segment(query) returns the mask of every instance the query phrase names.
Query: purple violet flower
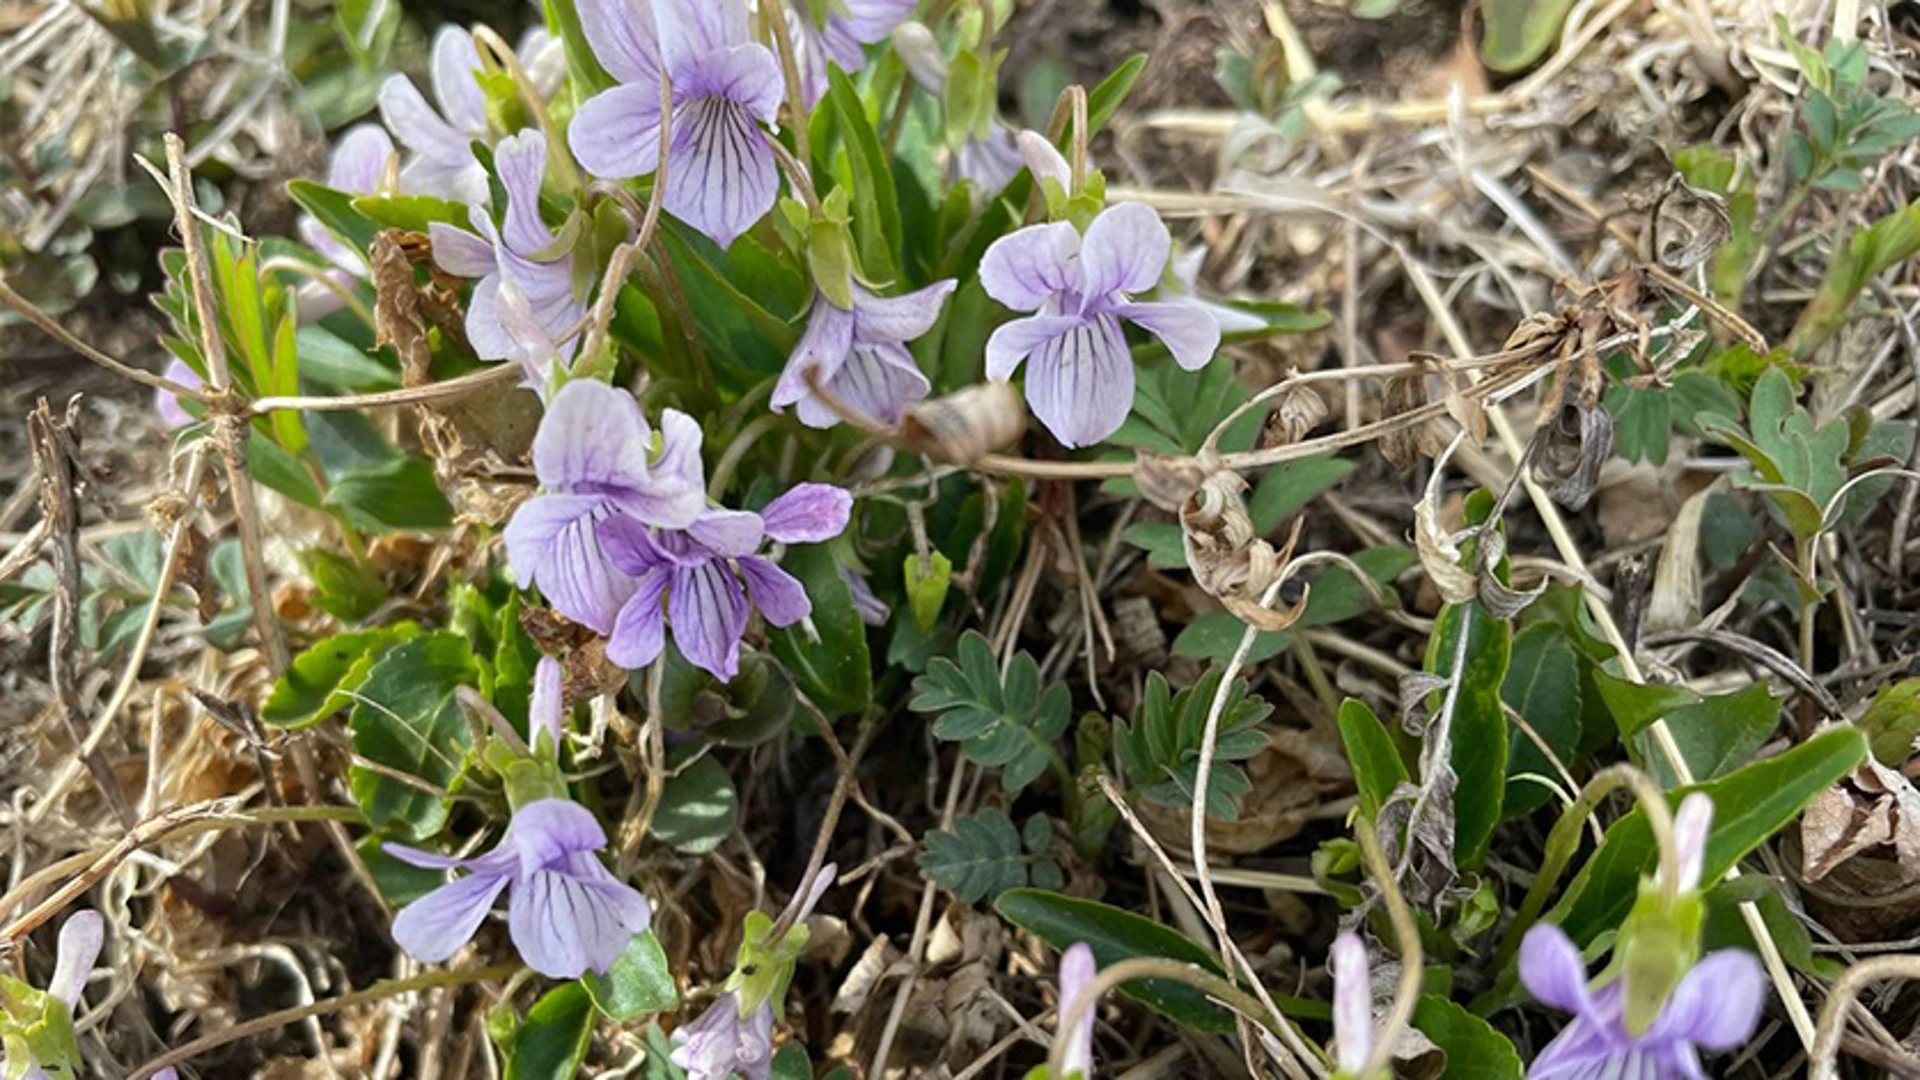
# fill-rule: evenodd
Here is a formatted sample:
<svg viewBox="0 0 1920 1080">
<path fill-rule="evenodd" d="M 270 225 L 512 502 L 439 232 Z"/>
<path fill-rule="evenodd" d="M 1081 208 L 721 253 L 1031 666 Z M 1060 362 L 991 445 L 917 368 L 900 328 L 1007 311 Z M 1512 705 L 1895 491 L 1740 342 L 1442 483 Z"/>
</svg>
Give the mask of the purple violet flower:
<svg viewBox="0 0 1920 1080">
<path fill-rule="evenodd" d="M 887 625 L 891 616 L 891 608 L 873 592 L 865 576 L 849 567 L 842 564 L 839 574 L 848 588 L 853 608 L 864 625 L 879 627 Z"/>
<path fill-rule="evenodd" d="M 1097 972 L 1097 964 L 1091 948 L 1084 943 L 1077 942 L 1063 951 L 1059 965 L 1059 996 L 1058 1013 L 1062 1023 Z M 1098 1005 L 1085 1012 L 1071 1030 L 1060 1030 L 1055 1037 L 1065 1042 L 1061 1080 L 1091 1080 L 1094 1066 L 1093 1051 L 1094 1021 Z"/>
<path fill-rule="evenodd" d="M 564 339 L 586 314 L 585 300 L 576 287 L 575 259 L 571 250 L 554 251 L 562 242 L 540 216 L 539 197 L 546 164 L 547 140 L 537 128 L 503 139 L 495 149 L 495 167 L 507 197 L 503 225 L 498 228 L 484 205 L 469 205 L 469 220 L 479 235 L 437 221 L 429 225 L 435 263 L 448 273 L 479 280 L 472 293 L 465 326 L 476 355 L 483 360 L 518 359 L 529 366 L 529 380 L 537 386 L 544 380 L 544 365 L 551 360 L 556 342 L 571 347 Z M 524 310 L 503 311 L 518 300 L 503 301 L 501 294 L 509 285 L 524 298 Z M 537 355 L 536 340 L 548 354 Z"/>
<path fill-rule="evenodd" d="M 1134 366 L 1120 323 L 1132 322 L 1162 340 L 1182 368 L 1193 371 L 1210 361 L 1221 337 L 1214 318 L 1193 302 L 1133 302 L 1128 294 L 1153 289 L 1159 282 L 1172 244 L 1166 227 L 1149 207 L 1138 203 L 1122 203 L 1103 210 L 1082 235 L 1067 222 L 1029 226 L 993 242 L 982 259 L 981 284 L 992 297 L 1009 308 L 1036 313 L 1001 325 L 988 340 L 985 369 L 989 378 L 1004 381 L 1026 360 L 1025 394 L 1033 412 L 1065 447 L 1096 445 L 1120 427 L 1132 407 L 1135 382 Z"/>
<path fill-rule="evenodd" d="M 912 293 L 892 298 L 878 297 L 856 283 L 852 285 L 853 309 L 841 308 L 817 293 L 807 327 L 774 389 L 769 403 L 776 412 L 796 403 L 799 420 L 812 428 L 831 428 L 842 419 L 814 393 L 806 378 L 810 370 L 833 397 L 881 426 L 898 426 L 908 406 L 926 397 L 931 386 L 904 345 L 928 332 L 939 318 L 944 302 L 958 284 L 949 278 Z"/>
<path fill-rule="evenodd" d="M 771 625 L 785 627 L 807 618 L 812 604 L 799 581 L 757 552 L 768 539 L 784 543 L 817 543 L 841 534 L 849 520 L 852 496 L 833 485 L 806 483 L 795 486 L 759 512 L 708 510 L 684 529 L 651 530 L 633 517 L 615 515 L 599 524 L 599 539 L 614 567 L 636 579 L 633 593 L 619 613 L 607 646 L 607 659 L 632 671 L 657 659 L 664 646 L 667 620 L 671 621 L 675 644 L 690 663 L 728 682 L 737 674 L 739 649 L 752 610 L 756 607 Z"/>
<path fill-rule="evenodd" d="M 509 566 L 521 587 L 538 586 L 556 611 L 602 634 L 611 632 L 621 608 L 633 594 L 637 583 L 611 563 L 601 549 L 599 523 L 618 514 L 667 529 L 690 526 L 705 508 L 700 426 L 691 417 L 670 408 L 662 414 L 660 451 L 653 457 L 652 432 L 633 395 L 592 379 L 567 382 L 550 404 L 531 448 L 534 468 L 543 490 L 518 508 L 504 532 Z"/>
<path fill-rule="evenodd" d="M 751 40 L 744 0 L 651 0 L 651 19 L 642 0 L 581 0 L 581 23 L 597 59 L 619 83 L 581 104 L 567 135 L 576 157 L 594 176 L 624 178 L 653 173 L 658 166 L 660 107 L 659 74 L 663 66 L 672 82 L 671 140 L 668 149 L 665 209 L 725 248 L 772 209 L 779 186 L 777 163 L 758 122 L 772 122 L 784 94 L 781 70 L 771 51 Z"/>
<path fill-rule="evenodd" d="M 169 430 L 176 430 L 194 423 L 195 419 L 184 407 L 175 395 L 164 390 L 155 388 L 155 409 L 163 425 Z M 183 360 L 176 357 L 171 359 L 164 373 L 164 377 L 188 389 L 200 389 L 205 384 L 196 371 Z"/>
<path fill-rule="evenodd" d="M 1343 931 L 1336 938 L 1330 951 L 1328 964 L 1333 980 L 1333 1022 L 1335 1042 L 1335 1062 L 1338 1075 L 1359 1077 L 1372 1051 L 1373 1031 L 1370 974 L 1366 949 L 1360 938 L 1352 931 Z"/>
<path fill-rule="evenodd" d="M 404 75 L 391 75 L 382 87 L 378 98 L 382 118 L 395 137 L 415 153 L 400 175 L 403 192 L 429 194 L 468 204 L 485 204 L 489 198 L 486 172 L 472 153 L 471 142 L 489 138 L 484 95 L 474 75 L 481 69 L 481 59 L 469 32 L 448 25 L 438 32 L 432 46 L 430 77 L 437 110 Z"/>
<path fill-rule="evenodd" d="M 395 917 L 391 932 L 396 942 L 418 961 L 433 963 L 448 959 L 470 940 L 502 891 L 509 891 L 509 929 L 515 946 L 529 967 L 554 979 L 574 979 L 588 970 L 604 973 L 634 937 L 650 925 L 650 906 L 642 894 L 613 876 L 595 854 L 608 843 L 604 829 L 588 810 L 566 799 L 550 798 L 530 802 L 517 809 L 500 844 L 482 857 L 464 859 L 389 843 L 385 852 L 411 865 L 429 869 L 462 869 L 469 871 L 404 907 Z"/>
<path fill-rule="evenodd" d="M 1223 333 L 1264 329 L 1267 323 L 1261 318 L 1201 295 L 1197 283 L 1198 275 L 1205 258 L 1206 251 L 1198 247 L 1181 252 L 1174 257 L 1170 275 L 1162 279 L 1156 298 L 1165 301 L 1183 301 L 1195 303 L 1213 316 Z"/>
<path fill-rule="evenodd" d="M 1695 1047 L 1717 1052 L 1732 1050 L 1748 1042 L 1756 1028 L 1766 992 L 1766 978 L 1757 959 L 1742 949 L 1723 949 L 1705 955 L 1677 984 L 1647 1032 L 1631 1035 L 1623 1024 L 1625 986 L 1619 978 L 1590 991 L 1585 965 L 1577 947 L 1559 927 L 1543 923 L 1529 930 L 1522 943 L 1519 963 L 1522 981 L 1537 1000 L 1573 1014 L 1573 1020 L 1533 1059 L 1528 1080 L 1584 1080 L 1589 1077 L 1618 1076 L 1658 1080 L 1705 1080 Z"/>
<path fill-rule="evenodd" d="M 104 921 L 98 912 L 89 909 L 76 912 L 65 920 L 59 931 L 55 970 L 45 990 L 47 996 L 62 1003 L 70 1016 L 78 1010 L 86 984 L 102 946 L 104 935 Z M 69 1045 L 66 1052 L 74 1056 L 72 1060 L 42 1062 L 34 1059 L 30 1052 L 26 1062 L 9 1060 L 4 1050 L 0 1048 L 0 1076 L 17 1077 L 21 1080 L 50 1080 L 46 1067 L 69 1070 L 62 1075 L 73 1075 L 78 1066 L 77 1047 Z M 30 1022 L 38 1020 L 40 1006 L 36 1003 L 22 1003 L 33 1009 L 33 1016 L 19 1018 Z M 13 986 L 25 991 L 31 989 L 14 982 Z"/>
<path fill-rule="evenodd" d="M 810 6 L 806 0 L 793 3 L 786 0 L 770 0 L 785 5 L 787 21 L 793 39 L 805 108 L 811 110 L 828 90 L 827 62 L 831 61 L 849 76 L 865 66 L 865 46 L 881 41 L 911 16 L 918 0 L 842 0 L 829 4 L 823 24 L 816 24 L 804 9 Z"/>
<path fill-rule="evenodd" d="M 771 1076 L 773 1009 L 772 1001 L 764 1002 L 748 1016 L 741 1017 L 737 993 L 728 991 L 718 996 L 698 1018 L 676 1029 L 670 1037 L 675 1046 L 669 1057 L 672 1063 L 684 1070 L 688 1080 L 724 1080 L 736 1074 L 745 1080 L 767 1080 Z"/>
<path fill-rule="evenodd" d="M 396 150 L 386 130 L 371 123 L 356 125 L 345 133 L 331 155 L 326 184 L 332 189 L 352 195 L 369 194 L 381 188 L 388 162 Z M 355 280 L 368 275 L 364 258 L 310 215 L 302 215 L 296 224 L 300 238 L 333 267 L 326 276 L 342 289 L 351 289 Z M 298 289 L 298 308 L 302 321 L 312 321 L 338 310 L 342 303 L 334 290 L 319 282 L 308 282 Z"/>
</svg>

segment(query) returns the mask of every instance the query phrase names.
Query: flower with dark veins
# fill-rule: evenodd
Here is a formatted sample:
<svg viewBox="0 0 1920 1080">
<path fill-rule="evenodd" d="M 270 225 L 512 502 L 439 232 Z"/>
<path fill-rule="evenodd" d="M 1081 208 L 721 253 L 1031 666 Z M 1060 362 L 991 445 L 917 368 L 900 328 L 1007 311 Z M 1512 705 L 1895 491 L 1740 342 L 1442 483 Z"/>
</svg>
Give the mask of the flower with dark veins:
<svg viewBox="0 0 1920 1080">
<path fill-rule="evenodd" d="M 579 6 L 583 28 L 597 59 L 620 83 L 583 102 L 568 129 L 568 142 L 582 165 L 597 177 L 624 178 L 654 173 L 658 166 L 662 68 L 671 80 L 671 108 L 664 209 L 725 248 L 772 209 L 780 182 L 775 156 L 759 123 L 772 123 L 784 94 L 783 76 L 772 52 L 751 39 L 745 0 L 582 0 Z"/>
<path fill-rule="evenodd" d="M 632 395 L 591 379 L 567 382 L 550 404 L 532 446 L 533 467 L 543 490 L 518 508 L 504 532 L 509 566 L 521 587 L 537 586 L 561 615 L 603 634 L 613 631 L 616 617 L 635 589 L 634 579 L 614 566 L 600 547 L 599 524 L 617 515 L 668 529 L 690 526 L 705 508 L 700 426 L 691 417 L 670 408 L 662 413 L 659 447 L 655 456 L 653 432 Z"/>
<path fill-rule="evenodd" d="M 1194 371 L 1210 361 L 1220 341 L 1220 328 L 1211 315 L 1191 301 L 1135 302 L 1129 295 L 1158 285 L 1172 244 L 1167 229 L 1153 210 L 1141 203 L 1122 203 L 1105 209 L 1082 234 L 1066 221 L 1029 226 L 993 242 L 981 263 L 981 283 L 990 296 L 1009 308 L 1034 313 L 999 326 L 986 345 L 986 373 L 990 379 L 1006 381 L 1026 362 L 1025 393 L 1033 413 L 1068 448 L 1096 445 L 1119 428 L 1133 406 L 1135 366 L 1120 324 L 1131 321 L 1161 340 L 1182 368 Z"/>
<path fill-rule="evenodd" d="M 517 807 L 501 843 L 482 857 L 465 859 L 389 843 L 383 849 L 398 860 L 425 869 L 459 869 L 467 872 L 408 905 L 396 915 L 391 929 L 396 942 L 418 961 L 436 963 L 448 959 L 471 939 L 503 890 L 509 892 L 508 926 L 516 949 L 530 968 L 555 979 L 575 979 L 588 970 L 604 973 L 638 933 L 650 926 L 651 906 L 639 892 L 613 875 L 597 857 L 608 839 L 598 820 L 586 809 L 567 799 L 548 797 Z"/>
<path fill-rule="evenodd" d="M 469 220 L 478 235 L 441 222 L 431 223 L 429 230 L 435 263 L 448 274 L 479 279 L 471 296 L 465 326 L 476 356 L 484 360 L 518 359 L 533 372 L 542 371 L 552 356 L 528 358 L 541 347 L 562 354 L 570 351 L 578 337 L 569 335 L 588 310 L 579 289 L 573 246 L 544 222 L 539 209 L 540 189 L 545 172 L 547 143 L 537 128 L 503 139 L 495 149 L 495 167 L 506 196 L 503 224 L 497 227 L 484 205 L 469 205 Z M 502 289 L 510 283 L 525 303 L 525 314 L 503 312 Z M 538 338 L 515 325 L 514 315 L 537 327 Z"/>
<path fill-rule="evenodd" d="M 811 603 L 799 581 L 758 552 L 767 540 L 788 543 L 816 543 L 838 536 L 848 523 L 853 498 L 846 490 L 830 485 L 807 482 L 789 490 L 758 513 L 710 509 L 684 529 L 650 530 L 632 517 L 611 516 L 599 526 L 600 540 L 615 567 L 635 580 L 634 592 L 621 610 L 607 646 L 607 659 L 631 671 L 648 665 L 662 652 L 669 620 L 677 647 L 690 663 L 728 682 L 737 674 L 739 649 L 752 610 L 757 608 L 770 624 L 784 627 L 800 622 L 811 613 Z"/>
<path fill-rule="evenodd" d="M 898 426 L 908 406 L 927 397 L 931 385 L 904 345 L 928 332 L 939 318 L 943 304 L 958 284 L 950 278 L 899 297 L 878 297 L 857 283 L 852 285 L 853 308 L 844 309 L 817 293 L 807 327 L 774 388 L 769 404 L 777 412 L 793 404 L 802 423 L 815 428 L 830 428 L 842 420 L 814 391 L 807 378 L 813 377 L 840 403 L 884 427 Z"/>
</svg>

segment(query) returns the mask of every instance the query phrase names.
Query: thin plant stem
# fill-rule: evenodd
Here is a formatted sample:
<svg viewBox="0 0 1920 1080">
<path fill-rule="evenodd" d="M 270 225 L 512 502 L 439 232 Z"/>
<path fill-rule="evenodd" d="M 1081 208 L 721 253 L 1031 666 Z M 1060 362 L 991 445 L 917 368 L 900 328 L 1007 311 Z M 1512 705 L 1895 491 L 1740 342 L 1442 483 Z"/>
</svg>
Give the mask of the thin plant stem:
<svg viewBox="0 0 1920 1080">
<path fill-rule="evenodd" d="M 1423 955 L 1417 922 L 1397 884 L 1397 878 L 1388 863 L 1371 820 L 1357 814 L 1359 828 L 1354 830 L 1364 862 L 1381 893 L 1398 944 L 1400 973 L 1392 1005 L 1383 1024 L 1372 1040 L 1370 1053 L 1359 1075 L 1365 1077 L 1386 1076 L 1391 1057 L 1411 1019 L 1419 997 L 1423 970 Z"/>
<path fill-rule="evenodd" d="M 130 1075 L 129 1080 L 146 1080 L 167 1067 L 177 1065 L 221 1046 L 312 1018 L 421 990 L 460 986 L 506 979 L 523 970 L 517 965 L 498 965 L 474 969 L 429 971 L 409 978 L 382 981 L 366 989 L 251 1019 L 192 1041 L 144 1064 Z"/>
<path fill-rule="evenodd" d="M 0 273 L 0 304 L 12 310 L 41 331 L 78 355 L 123 377 L 183 399 L 210 405 L 217 396 L 204 388 L 190 388 L 172 380 L 131 366 L 95 348 L 68 331 L 44 311 L 11 288 L 6 282 L 4 273 Z"/>
<path fill-rule="evenodd" d="M 803 100 L 802 83 L 795 50 L 787 20 L 786 0 L 775 0 L 762 8 L 767 32 L 775 46 L 786 85 L 787 118 L 794 134 L 795 146 L 799 158 L 810 165 L 812 161 L 809 139 L 808 119 L 800 104 Z"/>
<path fill-rule="evenodd" d="M 1809 1074 L 1813 1080 L 1839 1080 L 1836 1061 L 1839 1045 L 1846 1029 L 1845 1019 L 1861 991 L 1871 983 L 1893 979 L 1909 980 L 1920 979 L 1920 954 L 1895 954 L 1862 960 L 1852 965 L 1832 984 L 1820 1014 L 1809 1058 Z"/>
</svg>

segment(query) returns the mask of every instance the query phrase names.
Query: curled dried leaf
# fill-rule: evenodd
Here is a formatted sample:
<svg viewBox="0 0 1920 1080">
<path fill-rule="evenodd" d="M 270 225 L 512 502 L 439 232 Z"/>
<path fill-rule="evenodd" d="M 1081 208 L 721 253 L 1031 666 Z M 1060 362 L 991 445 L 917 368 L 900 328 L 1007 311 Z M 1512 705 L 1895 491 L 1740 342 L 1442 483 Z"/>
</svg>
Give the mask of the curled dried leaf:
<svg viewBox="0 0 1920 1080">
<path fill-rule="evenodd" d="M 1432 712 L 1428 701 L 1435 692 L 1445 688 L 1449 682 L 1448 677 L 1424 671 L 1412 671 L 1400 675 L 1397 685 L 1397 696 L 1403 730 L 1409 735 L 1417 738 L 1423 736 Z"/>
<path fill-rule="evenodd" d="M 1397 468 L 1403 471 L 1411 469 L 1421 457 L 1435 452 L 1429 423 L 1422 421 L 1390 430 L 1381 437 L 1379 443 L 1382 454 Z M 1388 417 L 1399 416 L 1426 405 L 1426 389 L 1424 376 L 1420 371 L 1392 376 L 1386 380 L 1383 395 L 1383 412 Z"/>
<path fill-rule="evenodd" d="M 1199 489 L 1206 474 L 1198 459 L 1186 457 L 1171 457 L 1141 450 L 1137 455 L 1132 477 L 1144 497 L 1156 507 L 1172 512 L 1180 512 Z"/>
<path fill-rule="evenodd" d="M 1244 501 L 1245 480 L 1235 472 L 1224 470 L 1208 475 L 1179 511 L 1187 561 L 1198 585 L 1242 621 L 1261 630 L 1274 631 L 1289 628 L 1305 610 L 1306 595 L 1289 608 L 1271 609 L 1262 602 L 1269 588 L 1284 579 L 1301 524 L 1298 519 L 1284 549 L 1277 551 L 1255 531 Z"/>
<path fill-rule="evenodd" d="M 1019 440 L 1026 428 L 1027 414 L 1018 392 L 1009 383 L 992 381 L 962 389 L 952 394 L 920 402 L 908 411 L 901 425 L 901 436 L 918 451 L 958 464 L 968 465 Z"/>
<path fill-rule="evenodd" d="M 1439 520 L 1439 503 L 1446 462 L 1458 444 L 1458 439 L 1436 461 L 1424 495 L 1414 508 L 1416 550 L 1422 566 L 1444 600 L 1450 603 L 1466 602 L 1476 597 L 1475 576 L 1462 565 L 1462 553 L 1454 538 L 1445 531 Z"/>
<path fill-rule="evenodd" d="M 1732 222 L 1724 201 L 1718 194 L 1691 186 L 1675 172 L 1655 200 L 1649 220 L 1649 250 L 1658 264 L 1666 269 L 1677 272 L 1690 270 L 1710 257 L 1717 248 L 1731 237 Z"/>
<path fill-rule="evenodd" d="M 1505 554 L 1506 543 L 1504 534 L 1498 528 L 1490 528 L 1482 532 L 1478 560 L 1480 569 L 1476 576 L 1478 583 L 1478 599 L 1491 615 L 1498 619 L 1510 619 L 1534 601 L 1544 592 L 1547 582 L 1544 575 L 1536 575 L 1531 585 L 1511 584 L 1500 579 L 1496 567 Z"/>
<path fill-rule="evenodd" d="M 1587 349 L 1573 352 L 1563 361 L 1557 388 L 1558 405 L 1536 430 L 1530 464 L 1534 480 L 1548 488 L 1552 499 L 1571 510 L 1579 510 L 1590 500 L 1597 485 L 1600 471 L 1612 451 L 1614 434 L 1613 420 L 1602 401 L 1606 378 Z"/>
<path fill-rule="evenodd" d="M 1292 444 L 1299 441 L 1316 428 L 1328 416 L 1328 408 L 1324 397 L 1310 385 L 1299 385 L 1281 394 L 1278 403 L 1268 419 L 1262 441 L 1267 446 Z"/>
</svg>

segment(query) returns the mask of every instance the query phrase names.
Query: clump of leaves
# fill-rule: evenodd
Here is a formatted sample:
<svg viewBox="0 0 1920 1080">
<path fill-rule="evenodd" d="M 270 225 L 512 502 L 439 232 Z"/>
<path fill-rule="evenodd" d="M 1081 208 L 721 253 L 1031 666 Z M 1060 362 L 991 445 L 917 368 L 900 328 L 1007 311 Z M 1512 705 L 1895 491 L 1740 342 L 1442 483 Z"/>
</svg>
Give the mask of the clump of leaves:
<svg viewBox="0 0 1920 1080">
<path fill-rule="evenodd" d="M 1197 784 L 1206 720 L 1224 672 L 1215 666 L 1190 687 L 1173 694 L 1167 680 L 1157 671 L 1149 675 L 1144 698 L 1131 721 L 1116 721 L 1113 738 L 1128 782 L 1145 800 L 1172 807 L 1190 807 Z M 1259 697 L 1248 697 L 1246 682 L 1237 679 L 1229 688 L 1220 716 L 1213 763 L 1206 798 L 1207 814 L 1228 822 L 1238 817 L 1238 800 L 1250 790 L 1251 783 L 1239 763 L 1264 750 L 1268 740 L 1257 726 L 1271 714 L 1272 706 Z"/>
<path fill-rule="evenodd" d="M 921 871 L 931 880 L 954 893 L 962 902 L 970 904 L 996 897 L 1010 889 L 1031 886 L 1058 890 L 1066 880 L 1060 866 L 1047 854 L 1053 837 L 1053 825 L 1044 813 L 1032 816 L 1018 830 L 1005 812 L 997 808 L 986 808 L 976 813 L 956 817 L 950 830 L 929 832 L 923 838 L 925 847 L 918 860 Z"/>
<path fill-rule="evenodd" d="M 1817 53 L 1795 40 L 1783 19 L 1779 19 L 1783 39 L 1794 55 L 1809 86 L 1801 99 L 1801 118 L 1805 129 L 1791 132 L 1785 145 L 1791 183 L 1827 190 L 1861 191 L 1863 171 L 1888 152 L 1920 135 L 1920 115 L 1897 97 L 1880 97 L 1865 86 L 1869 60 L 1862 42 L 1831 40 L 1823 53 Z"/>
<path fill-rule="evenodd" d="M 915 680 L 911 708 L 916 712 L 941 714 L 932 731 L 941 740 L 961 742 L 967 757 L 984 768 L 999 769 L 1003 788 L 1010 792 L 1022 789 L 1050 767 L 1066 782 L 1070 777 L 1054 746 L 1069 724 L 1069 693 L 1064 684 L 1056 683 L 1040 691 L 1038 665 L 1027 652 L 1016 655 L 1002 674 L 995 664 L 991 646 L 983 635 L 969 630 L 958 645 L 959 664 L 942 657 L 931 661 L 926 674 Z"/>
</svg>

